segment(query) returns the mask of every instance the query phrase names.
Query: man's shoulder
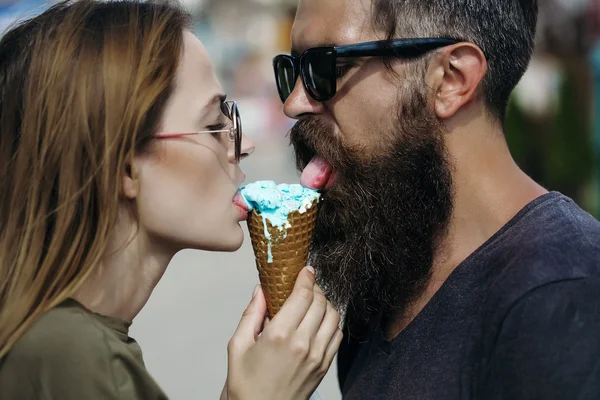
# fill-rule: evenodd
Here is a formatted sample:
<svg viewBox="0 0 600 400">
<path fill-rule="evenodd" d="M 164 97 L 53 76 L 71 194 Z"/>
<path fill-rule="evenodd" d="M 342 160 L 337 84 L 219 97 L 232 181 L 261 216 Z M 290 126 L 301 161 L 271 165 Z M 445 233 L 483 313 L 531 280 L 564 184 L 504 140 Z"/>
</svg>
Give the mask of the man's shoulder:
<svg viewBox="0 0 600 400">
<path fill-rule="evenodd" d="M 535 293 L 535 298 L 552 296 L 557 290 L 539 289 L 546 287 L 554 289 L 555 285 L 573 287 L 569 282 L 580 281 L 585 282 L 586 287 L 600 283 L 600 222 L 576 205 L 571 199 L 556 193 L 552 193 L 544 199 L 540 199 L 514 219 L 498 236 L 487 257 L 481 258 L 482 268 L 486 270 L 485 277 L 481 283 L 485 288 L 485 297 L 482 303 L 486 323 L 496 323 L 501 324 L 508 312 L 517 304 Z M 573 295 L 568 290 L 565 295 Z"/>
<path fill-rule="evenodd" d="M 574 254 L 583 250 L 585 255 L 590 254 L 598 254 L 600 250 L 600 222 L 584 210 L 568 197 L 553 192 L 548 200 L 540 203 L 539 208 L 534 208 L 531 212 L 531 220 L 526 223 L 530 226 L 524 231 L 532 233 L 530 244 L 534 246 L 539 246 L 549 249 L 559 249 Z"/>
<path fill-rule="evenodd" d="M 492 250 L 498 269 L 498 280 L 519 288 L 519 281 L 524 287 L 543 285 L 558 280 L 600 276 L 600 222 L 583 210 L 567 197 L 554 193 L 545 200 L 541 199 L 538 204 L 525 211 L 513 224 L 503 231 Z"/>
<path fill-rule="evenodd" d="M 481 377 L 480 398 L 490 399 L 507 398 L 524 399 L 535 398 L 546 399 L 587 398 L 600 398 L 600 382 L 598 378 L 600 349 L 598 338 L 600 334 L 600 280 L 597 276 L 577 279 L 563 280 L 538 287 L 526 293 L 513 304 L 485 345 L 480 366 Z"/>
</svg>

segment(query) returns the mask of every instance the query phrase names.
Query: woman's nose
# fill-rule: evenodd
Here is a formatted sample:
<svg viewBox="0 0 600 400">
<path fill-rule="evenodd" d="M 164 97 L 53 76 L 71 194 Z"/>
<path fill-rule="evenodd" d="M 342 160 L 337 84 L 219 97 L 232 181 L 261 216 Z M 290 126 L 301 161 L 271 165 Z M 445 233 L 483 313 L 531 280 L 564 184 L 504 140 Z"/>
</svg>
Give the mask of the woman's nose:
<svg viewBox="0 0 600 400">
<path fill-rule="evenodd" d="M 241 152 L 240 161 L 250 156 L 255 150 L 255 146 L 251 139 L 244 135 L 242 138 L 241 148 Z M 231 149 L 229 156 L 229 158 L 230 162 L 234 163 L 236 162 L 235 157 L 235 151 Z"/>
</svg>

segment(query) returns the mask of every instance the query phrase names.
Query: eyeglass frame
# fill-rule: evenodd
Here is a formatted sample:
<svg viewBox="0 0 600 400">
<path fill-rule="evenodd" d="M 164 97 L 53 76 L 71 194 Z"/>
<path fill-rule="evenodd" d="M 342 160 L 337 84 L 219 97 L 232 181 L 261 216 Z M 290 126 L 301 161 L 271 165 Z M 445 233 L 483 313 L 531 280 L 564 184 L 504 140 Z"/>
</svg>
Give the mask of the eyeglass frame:
<svg viewBox="0 0 600 400">
<path fill-rule="evenodd" d="M 224 101 L 221 105 L 221 111 L 232 123 L 232 128 L 221 130 L 211 130 L 188 132 L 161 132 L 153 134 L 153 138 L 158 139 L 163 139 L 176 138 L 200 134 L 228 133 L 229 142 L 234 143 L 235 162 L 239 162 L 241 158 L 242 131 L 241 118 L 238 105 L 236 101 Z"/>
<path fill-rule="evenodd" d="M 306 50 L 298 56 L 294 56 L 286 54 L 281 54 L 274 57 L 273 62 L 277 89 L 281 100 L 284 104 L 289 97 L 284 98 L 279 80 L 277 65 L 282 58 L 292 62 L 294 79 L 294 88 L 300 75 L 305 90 L 315 101 L 324 102 L 333 98 L 337 92 L 337 77 L 335 71 L 337 58 L 353 58 L 378 56 L 383 57 L 388 56 L 404 58 L 414 58 L 419 57 L 433 50 L 461 42 L 460 40 L 449 38 L 403 38 L 399 39 L 373 41 L 340 46 L 315 47 Z M 308 55 L 316 52 L 324 52 L 326 56 L 331 57 L 333 74 L 330 78 L 331 94 L 326 96 L 316 96 L 307 84 L 308 75 L 306 74 L 304 65 Z M 295 89 L 291 88 L 290 95 Z"/>
</svg>

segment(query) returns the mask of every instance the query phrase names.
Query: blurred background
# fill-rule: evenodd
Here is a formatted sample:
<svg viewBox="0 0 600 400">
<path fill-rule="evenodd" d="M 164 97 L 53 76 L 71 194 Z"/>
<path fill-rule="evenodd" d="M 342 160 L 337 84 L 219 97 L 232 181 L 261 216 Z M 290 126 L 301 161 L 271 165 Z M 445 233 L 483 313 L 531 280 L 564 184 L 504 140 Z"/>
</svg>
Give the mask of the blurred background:
<svg viewBox="0 0 600 400">
<path fill-rule="evenodd" d="M 600 123 L 600 102 L 594 100 L 600 92 L 600 0 L 540 0 L 540 18 L 536 51 L 529 70 L 513 94 L 506 123 L 506 134 L 514 157 L 524 170 L 547 188 L 559 191 L 573 199 L 597 218 L 600 213 Z M 173 400 L 218 399 L 226 374 L 226 346 L 248 301 L 257 279 L 251 248 L 247 239 L 242 249 L 234 254 L 218 254 L 194 251 L 182 252 L 175 258 L 147 306 L 135 321 L 131 334 L 142 344 L 148 368 Z M 184 4 L 196 16 L 195 32 L 208 49 L 218 74 L 230 98 L 239 100 L 245 132 L 256 143 L 256 153 L 242 165 L 250 181 L 265 179 L 291 183 L 298 181 L 286 135 L 292 124 L 283 114 L 273 81 L 271 59 L 276 54 L 290 51 L 289 36 L 297 0 L 184 0 Z M 0 28 L 1 32 L 13 21 L 42 11 L 47 4 L 39 0 L 0 0 Z M 319 389 L 321 397 L 327 400 L 340 399 L 333 367 Z"/>
</svg>

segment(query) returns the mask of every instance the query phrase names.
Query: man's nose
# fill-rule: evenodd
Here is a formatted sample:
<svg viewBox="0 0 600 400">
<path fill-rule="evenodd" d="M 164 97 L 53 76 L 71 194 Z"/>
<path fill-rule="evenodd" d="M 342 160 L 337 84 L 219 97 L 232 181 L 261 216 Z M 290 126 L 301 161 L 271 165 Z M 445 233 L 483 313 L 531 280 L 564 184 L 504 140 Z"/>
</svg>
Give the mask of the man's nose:
<svg viewBox="0 0 600 400">
<path fill-rule="evenodd" d="M 286 116 L 293 119 L 297 119 L 306 114 L 320 114 L 323 110 L 323 103 L 319 102 L 308 95 L 304 87 L 300 77 L 299 76 L 292 92 L 285 102 L 283 109 Z"/>
</svg>

